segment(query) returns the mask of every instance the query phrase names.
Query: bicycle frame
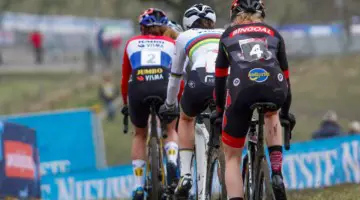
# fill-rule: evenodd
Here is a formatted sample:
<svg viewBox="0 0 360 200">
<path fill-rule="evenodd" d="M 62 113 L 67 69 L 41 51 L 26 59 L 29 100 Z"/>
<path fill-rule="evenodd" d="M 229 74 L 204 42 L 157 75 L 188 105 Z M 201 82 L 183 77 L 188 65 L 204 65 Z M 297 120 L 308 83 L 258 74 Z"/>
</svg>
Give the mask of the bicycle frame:
<svg viewBox="0 0 360 200">
<path fill-rule="evenodd" d="M 197 192 L 197 196 L 199 200 L 205 200 L 206 198 L 206 187 L 207 167 L 208 163 L 206 162 L 208 161 L 207 157 L 209 148 L 208 144 L 210 139 L 210 135 L 204 123 L 197 123 L 199 122 L 198 120 L 195 126 L 195 144 L 196 166 L 196 178 Z M 198 163 L 203 163 L 201 164 Z"/>
<path fill-rule="evenodd" d="M 148 158 L 146 166 L 146 174 L 145 189 L 150 195 L 151 200 L 157 200 L 164 197 L 167 198 L 170 194 L 169 186 L 165 178 L 166 168 L 165 164 L 164 159 L 166 159 L 164 150 L 163 145 L 163 139 L 167 138 L 167 133 L 165 130 L 166 125 L 158 120 L 158 115 L 156 109 L 159 104 L 162 104 L 163 100 L 157 96 L 149 96 L 144 99 L 144 103 L 149 104 L 150 108 L 150 117 L 148 123 L 149 127 L 148 131 L 146 145 L 147 143 L 147 153 Z M 124 121 L 123 119 L 124 127 L 124 133 L 126 134 L 128 131 L 128 114 L 124 116 Z M 152 193 L 148 192 L 152 190 Z"/>
<path fill-rule="evenodd" d="M 164 126 L 158 119 L 157 113 L 155 107 L 155 105 L 151 105 L 150 108 L 149 129 L 147 142 L 148 144 L 148 153 L 149 153 L 151 146 L 149 146 L 149 141 L 150 141 L 155 138 L 158 154 L 157 158 L 152 158 L 150 154 L 148 155 L 149 157 L 150 158 L 147 163 L 147 171 L 146 175 L 147 179 L 147 185 L 146 187 L 148 191 L 149 191 L 153 190 L 151 188 L 156 186 L 152 184 L 154 184 L 158 185 L 155 187 L 160 187 L 159 190 L 160 194 L 162 197 L 160 198 L 166 198 L 170 195 L 165 173 L 166 173 L 166 166 L 164 160 L 167 158 L 163 155 L 165 154 L 163 146 L 163 139 L 167 137 L 167 133 L 163 131 L 165 130 L 163 126 Z M 152 176 L 150 170 L 151 161 L 150 159 L 157 159 L 158 164 L 156 164 L 159 168 L 155 170 L 158 170 L 159 174 L 160 185 L 159 186 L 155 179 L 155 184 L 151 178 Z M 154 172 L 154 169 L 152 169 L 151 168 L 152 172 Z M 161 128 L 161 130 L 158 129 Z M 148 181 L 151 180 L 150 182 Z"/>
<path fill-rule="evenodd" d="M 266 103 L 257 103 L 252 106 L 252 110 L 257 110 L 258 116 L 257 120 L 252 119 L 250 125 L 247 143 L 247 158 L 247 166 L 245 166 L 245 160 L 243 166 L 243 167 L 247 167 L 246 171 L 243 168 L 243 177 L 247 179 L 247 184 L 244 184 L 244 188 L 248 194 L 246 195 L 249 200 L 257 200 L 262 197 L 267 196 L 267 197 L 271 196 L 274 197 L 270 181 L 270 171 L 268 163 L 266 159 L 265 151 L 264 146 L 264 132 L 265 110 L 276 110 L 276 104 Z M 290 148 L 290 144 L 291 132 L 289 127 L 289 122 L 281 119 L 281 124 L 285 129 L 285 134 L 284 141 L 286 151 Z M 244 172 L 247 173 L 247 177 L 244 176 Z"/>
<path fill-rule="evenodd" d="M 162 160 L 159 160 L 159 166 L 161 166 L 160 170 L 161 172 L 162 177 L 161 178 L 163 186 L 165 183 L 165 176 L 163 160 L 163 142 L 159 132 L 158 131 L 159 126 L 158 125 L 157 115 L 154 109 L 152 108 L 149 110 L 151 111 L 150 113 L 149 126 L 150 124 L 148 131 L 147 144 L 147 146 L 151 138 L 156 138 L 157 141 L 159 146 L 159 158 Z M 147 176 L 148 174 L 150 170 L 147 170 Z"/>
<path fill-rule="evenodd" d="M 197 199 L 203 200 L 211 198 L 212 184 L 213 178 L 212 180 L 214 174 L 209 173 L 214 173 L 213 169 L 214 161 L 214 155 L 218 156 L 217 152 L 220 145 L 219 135 L 216 134 L 216 129 L 215 125 L 211 123 L 210 127 L 211 131 L 209 132 L 204 122 L 204 119 L 207 118 L 211 120 L 211 114 L 207 113 L 204 113 L 197 117 L 196 121 L 195 130 L 195 140 L 196 144 L 195 147 L 196 169 L 196 179 Z"/>
<path fill-rule="evenodd" d="M 255 185 L 253 183 L 256 179 L 257 174 L 255 174 L 255 170 L 253 170 L 253 167 L 258 166 L 260 166 L 260 162 L 265 158 L 264 143 L 263 127 L 264 121 L 264 113 L 259 112 L 259 120 L 257 121 L 252 121 L 249 132 L 247 146 L 248 163 L 249 181 L 249 185 L 252 187 L 249 187 L 250 199 L 254 199 L 255 197 L 254 189 Z M 258 131 L 256 131 L 256 130 L 256 125 L 258 129 Z"/>
</svg>

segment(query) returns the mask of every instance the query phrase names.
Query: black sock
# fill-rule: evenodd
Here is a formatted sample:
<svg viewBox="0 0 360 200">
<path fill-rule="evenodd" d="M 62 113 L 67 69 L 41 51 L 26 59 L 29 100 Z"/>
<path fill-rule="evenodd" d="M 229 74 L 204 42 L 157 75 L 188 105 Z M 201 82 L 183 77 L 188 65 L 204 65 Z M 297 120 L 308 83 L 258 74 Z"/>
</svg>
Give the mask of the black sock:
<svg viewBox="0 0 360 200">
<path fill-rule="evenodd" d="M 237 197 L 233 198 L 228 199 L 230 200 L 244 200 L 244 199 L 240 197 Z"/>
<path fill-rule="evenodd" d="M 283 151 L 282 146 L 278 145 L 276 146 L 272 146 L 268 148 L 270 158 L 272 173 L 275 174 L 282 175 L 282 169 Z"/>
</svg>

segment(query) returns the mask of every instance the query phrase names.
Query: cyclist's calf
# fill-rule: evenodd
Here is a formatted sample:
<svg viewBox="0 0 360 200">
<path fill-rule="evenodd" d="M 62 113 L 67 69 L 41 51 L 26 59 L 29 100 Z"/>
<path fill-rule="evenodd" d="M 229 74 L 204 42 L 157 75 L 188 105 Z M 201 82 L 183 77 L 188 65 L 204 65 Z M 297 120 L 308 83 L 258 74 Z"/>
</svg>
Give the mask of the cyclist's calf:
<svg viewBox="0 0 360 200">
<path fill-rule="evenodd" d="M 146 148 L 145 150 L 146 145 L 147 133 L 147 129 L 145 128 L 141 128 L 135 127 L 135 133 L 133 141 L 132 149 L 132 153 L 131 158 L 132 156 L 132 160 L 146 160 Z"/>
<path fill-rule="evenodd" d="M 240 170 L 242 155 L 243 148 L 234 148 L 225 144 L 224 143 L 225 163 L 226 163 L 225 168 L 225 177 L 228 195 L 229 194 L 233 195 L 228 197 L 230 198 L 235 197 L 243 197 L 243 190 L 239 189 L 240 187 L 241 189 L 243 184 L 241 172 Z"/>
<path fill-rule="evenodd" d="M 166 143 L 169 142 L 176 142 L 177 144 L 178 140 L 178 135 L 176 131 L 176 120 L 174 120 L 174 121 L 166 125 L 167 133 L 167 137 L 165 141 Z"/>
<path fill-rule="evenodd" d="M 195 119 L 196 118 L 187 116 L 185 113 L 181 112 L 180 116 L 178 132 L 179 132 L 180 143 L 180 147 L 183 149 L 192 149 L 194 146 L 195 128 L 194 130 L 195 123 Z"/>
<path fill-rule="evenodd" d="M 135 133 L 134 137 L 136 137 L 141 138 L 146 140 L 147 136 L 148 129 L 147 128 L 143 128 L 135 127 Z"/>
<path fill-rule="evenodd" d="M 180 120 L 186 121 L 188 123 L 195 123 L 195 117 L 192 117 L 188 116 L 183 112 L 181 112 L 180 116 Z"/>
<path fill-rule="evenodd" d="M 265 122 L 264 126 L 265 130 L 266 140 L 268 146 L 281 145 L 282 145 L 282 127 L 280 121 L 278 112 L 269 112 L 265 114 Z"/>
</svg>

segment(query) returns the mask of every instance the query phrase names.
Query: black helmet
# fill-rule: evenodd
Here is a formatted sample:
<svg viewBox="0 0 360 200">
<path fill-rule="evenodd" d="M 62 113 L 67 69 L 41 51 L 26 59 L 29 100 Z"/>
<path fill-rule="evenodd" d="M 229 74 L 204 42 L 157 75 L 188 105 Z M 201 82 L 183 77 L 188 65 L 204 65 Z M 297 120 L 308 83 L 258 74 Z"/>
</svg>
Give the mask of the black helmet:
<svg viewBox="0 0 360 200">
<path fill-rule="evenodd" d="M 230 14 L 231 19 L 234 19 L 238 13 L 242 13 L 240 12 L 247 13 L 261 13 L 261 15 L 264 19 L 265 15 L 265 8 L 264 4 L 262 0 L 234 0 L 231 7 Z"/>
</svg>

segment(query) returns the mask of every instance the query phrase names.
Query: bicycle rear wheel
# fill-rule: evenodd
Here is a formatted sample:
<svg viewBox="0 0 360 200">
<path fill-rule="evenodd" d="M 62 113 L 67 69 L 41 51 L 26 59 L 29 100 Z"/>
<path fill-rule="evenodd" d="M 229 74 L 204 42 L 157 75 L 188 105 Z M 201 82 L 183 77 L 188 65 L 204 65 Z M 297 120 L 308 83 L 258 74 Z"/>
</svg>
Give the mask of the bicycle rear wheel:
<svg viewBox="0 0 360 200">
<path fill-rule="evenodd" d="M 265 158 L 261 160 L 257 168 L 256 167 L 255 183 L 254 198 L 255 196 L 254 200 L 271 200 L 275 199 L 273 195 L 272 188 L 270 181 L 270 174 L 268 164 Z"/>
<path fill-rule="evenodd" d="M 207 196 L 209 200 L 223 200 L 227 199 L 227 195 L 225 183 L 225 160 L 224 155 L 221 149 L 219 147 L 218 149 L 214 148 L 210 148 L 209 153 L 207 171 Z M 214 186 L 219 186 L 217 187 Z"/>
<path fill-rule="evenodd" d="M 157 200 L 161 199 L 161 182 L 160 161 L 160 157 L 159 146 L 156 138 L 154 137 L 153 136 L 150 140 L 149 154 L 151 157 L 150 163 L 151 175 L 151 188 L 149 196 L 150 198 L 148 199 L 153 200 Z"/>
</svg>

